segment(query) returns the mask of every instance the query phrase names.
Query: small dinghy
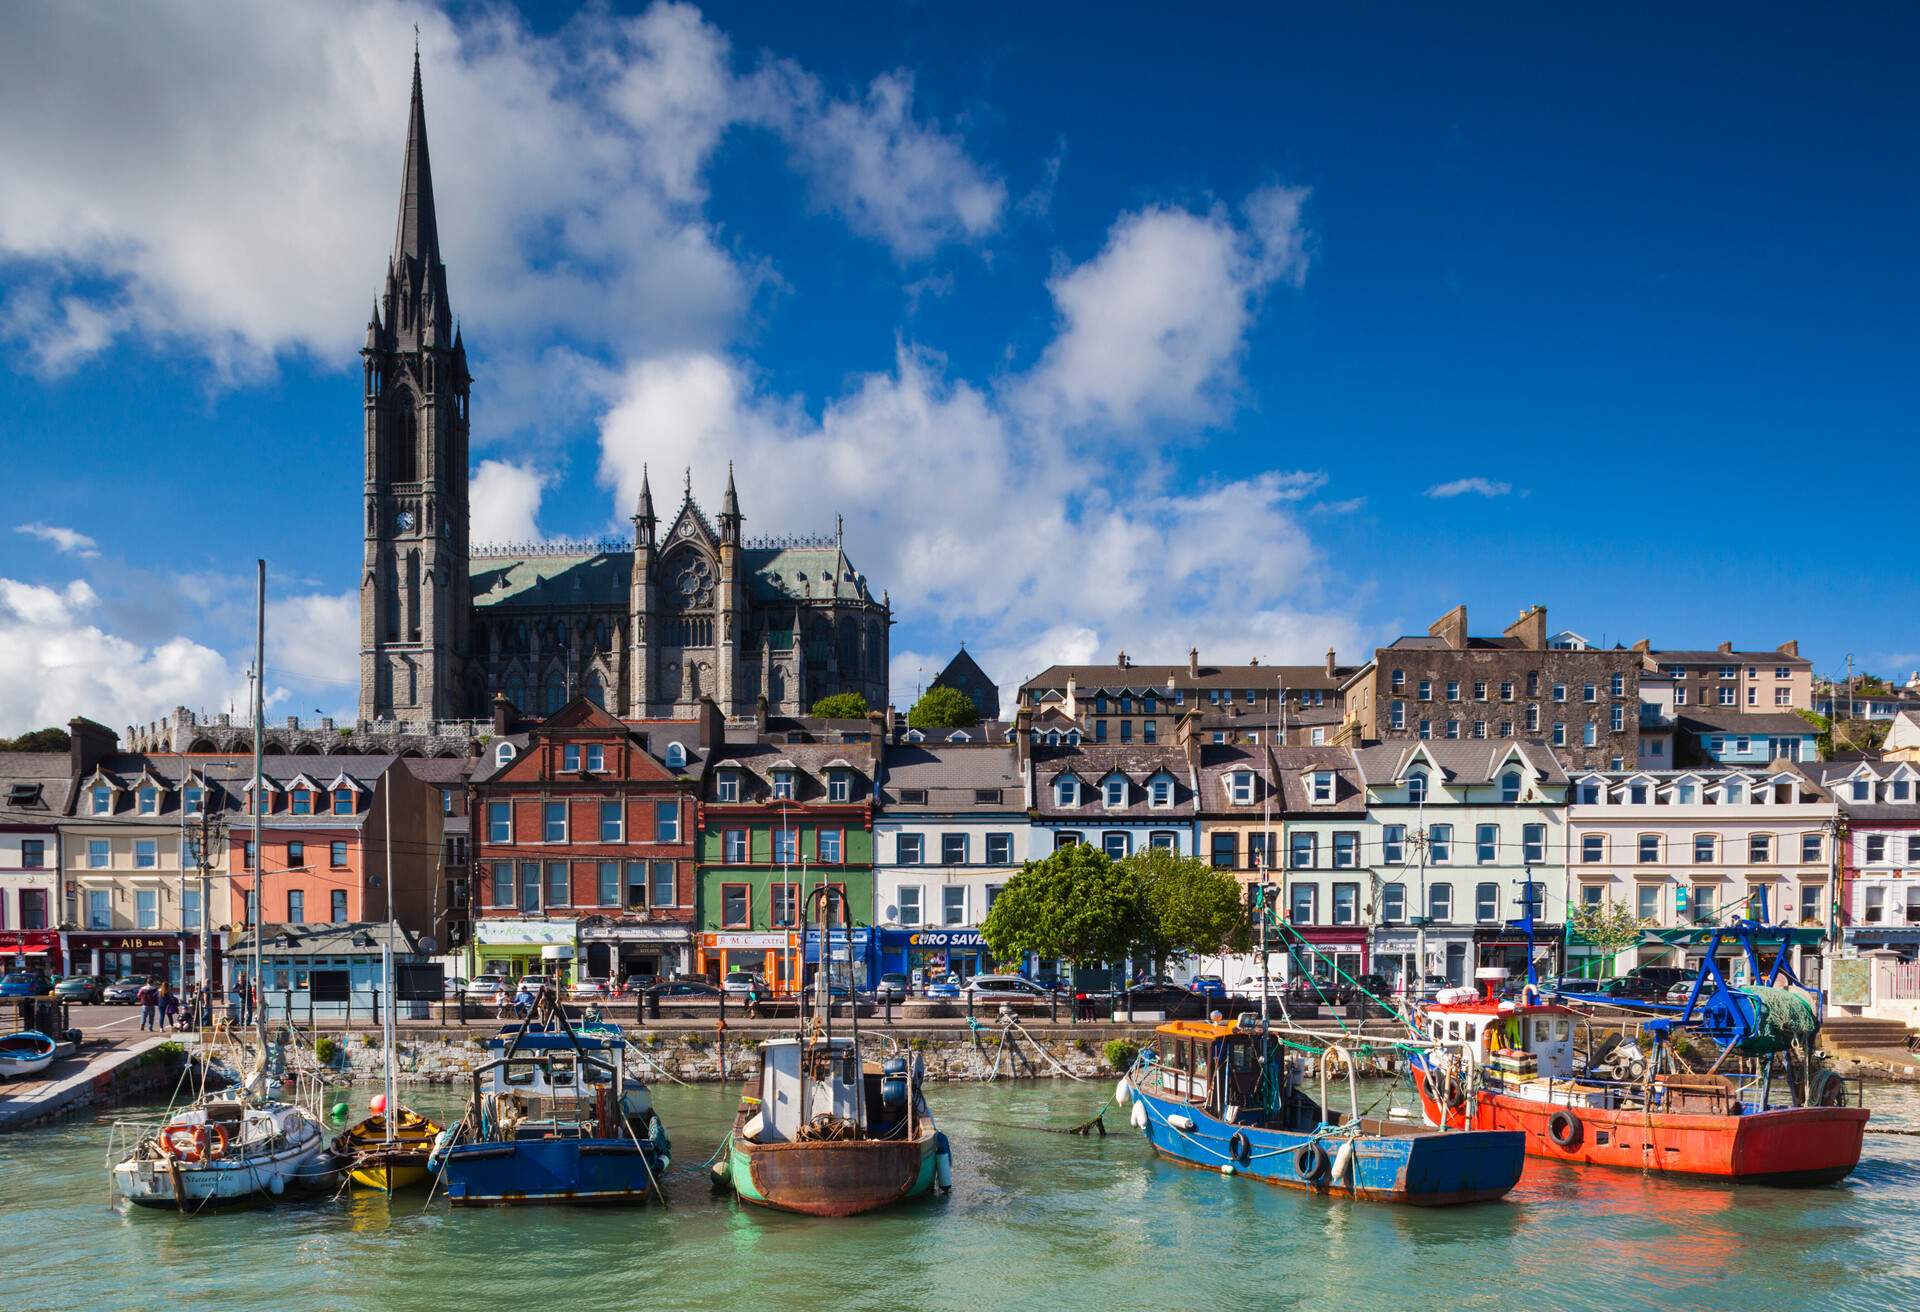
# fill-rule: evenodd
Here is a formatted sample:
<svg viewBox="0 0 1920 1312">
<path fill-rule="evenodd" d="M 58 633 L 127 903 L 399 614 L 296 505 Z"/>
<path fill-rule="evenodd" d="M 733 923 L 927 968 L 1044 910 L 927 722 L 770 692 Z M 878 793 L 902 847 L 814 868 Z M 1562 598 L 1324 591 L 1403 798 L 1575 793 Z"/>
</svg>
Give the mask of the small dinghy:
<svg viewBox="0 0 1920 1312">
<path fill-rule="evenodd" d="M 385 1097 L 376 1096 L 373 1113 L 334 1139 L 333 1152 L 348 1165 L 349 1176 L 356 1185 L 389 1193 L 422 1185 L 429 1180 L 428 1157 L 443 1127 L 408 1108 L 398 1109 L 390 1136 L 388 1132 Z"/>
<path fill-rule="evenodd" d="M 52 1063 L 60 1045 L 47 1034 L 34 1030 L 26 1030 L 0 1037 L 0 1078 L 19 1078 L 40 1073 Z"/>
</svg>

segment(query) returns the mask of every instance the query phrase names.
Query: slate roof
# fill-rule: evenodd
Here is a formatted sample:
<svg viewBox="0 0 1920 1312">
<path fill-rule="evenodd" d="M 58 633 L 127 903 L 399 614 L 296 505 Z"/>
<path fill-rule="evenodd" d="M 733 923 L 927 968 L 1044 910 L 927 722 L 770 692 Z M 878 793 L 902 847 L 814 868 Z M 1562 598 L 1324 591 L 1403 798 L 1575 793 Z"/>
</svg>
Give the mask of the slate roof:
<svg viewBox="0 0 1920 1312">
<path fill-rule="evenodd" d="M 1276 748 L 1273 754 L 1280 784 L 1282 810 L 1306 815 L 1358 813 L 1366 810 L 1365 781 L 1351 749 L 1331 747 Z M 1332 804 L 1312 803 L 1310 773 L 1331 769 L 1335 776 L 1335 795 Z"/>
<path fill-rule="evenodd" d="M 164 785 L 155 815 L 139 815 L 126 792 L 116 798 L 116 810 L 111 817 L 96 817 L 84 811 L 85 790 L 95 771 L 78 780 L 66 813 L 82 819 L 153 823 L 159 818 L 178 815 L 179 787 L 186 777 L 197 772 L 210 787 L 209 803 L 225 811 L 240 812 L 246 787 L 254 776 L 251 754 L 150 754 L 124 753 L 102 758 L 96 771 L 125 790 L 134 789 L 145 772 Z M 262 757 L 262 775 L 267 783 L 283 791 L 303 774 L 323 791 L 342 774 L 369 791 L 380 777 L 399 758 L 390 754 L 271 754 Z M 290 821 L 302 827 L 358 827 L 365 819 L 364 809 L 349 816 L 293 815 L 282 809 L 263 815 L 265 825 L 284 828 Z"/>
<path fill-rule="evenodd" d="M 1425 749 L 1451 784 L 1481 785 L 1493 782 L 1510 752 L 1516 751 L 1536 769 L 1542 782 L 1550 785 L 1567 783 L 1567 773 L 1553 752 L 1543 744 L 1519 739 L 1491 739 L 1487 740 L 1415 740 L 1356 749 L 1352 753 L 1363 780 L 1372 786 L 1386 785 L 1399 778 L 1407 760 L 1418 749 Z"/>
<path fill-rule="evenodd" d="M 854 779 L 849 801 L 854 804 L 868 800 L 876 764 L 875 747 L 869 743 L 727 743 L 712 752 L 705 795 L 710 804 L 714 796 L 714 780 L 731 766 L 738 770 L 742 779 L 741 802 L 770 803 L 775 769 L 793 769 L 795 800 L 798 804 L 826 802 L 829 767 L 850 768 Z"/>
<path fill-rule="evenodd" d="M 625 609 L 628 604 L 633 558 L 631 551 L 541 555 L 524 557 L 474 557 L 468 563 L 474 606 L 487 609 L 587 606 Z"/>
<path fill-rule="evenodd" d="M 1678 726 L 1689 733 L 1728 733 L 1754 735 L 1811 735 L 1820 732 L 1813 723 L 1791 712 L 1744 712 L 1731 710 L 1719 713 L 1703 708 L 1677 716 Z"/>
<path fill-rule="evenodd" d="M 1800 768 L 1828 790 L 1852 821 L 1920 823 L 1920 786 L 1909 788 L 1909 802 L 1882 801 L 1858 802 L 1851 800 L 1848 782 L 1862 766 L 1866 766 L 1876 781 L 1887 779 L 1904 766 L 1911 770 L 1920 768 L 1910 763 L 1869 759 L 1807 763 Z"/>
<path fill-rule="evenodd" d="M 1774 650 L 1757 651 L 1679 650 L 1652 649 L 1647 654 L 1651 660 L 1672 664 L 1704 664 L 1713 665 L 1736 664 L 1811 666 L 1810 659 Z"/>
<path fill-rule="evenodd" d="M 1190 816 L 1197 805 L 1184 749 L 1172 744 L 1082 744 L 1076 747 L 1039 747 L 1035 749 L 1035 783 L 1037 807 L 1043 816 L 1055 819 L 1083 819 L 1091 823 L 1103 818 L 1145 818 Z M 1128 805 L 1108 810 L 1100 796 L 1101 781 L 1117 770 L 1129 779 Z M 1174 783 L 1171 806 L 1156 808 L 1149 804 L 1146 782 L 1164 770 Z M 1070 772 L 1083 783 L 1078 806 L 1059 807 L 1053 782 Z"/>
<path fill-rule="evenodd" d="M 382 941 L 391 938 L 395 955 L 419 955 L 424 934 L 417 934 L 398 923 L 364 922 L 333 923 L 329 922 L 287 923 L 268 922 L 260 944 L 263 958 L 378 954 Z M 253 934 L 243 930 L 225 953 L 243 971 L 253 952 Z"/>
<path fill-rule="evenodd" d="M 1023 773 L 1015 747 L 1000 743 L 950 744 L 929 742 L 925 744 L 896 744 L 885 748 L 879 801 L 888 811 L 923 812 L 997 812 L 1025 807 Z M 902 793 L 909 790 L 924 790 L 925 802 L 903 802 Z M 1000 800 L 983 802 L 976 799 L 977 790 L 998 790 Z"/>
<path fill-rule="evenodd" d="M 1190 673 L 1187 664 L 1130 664 L 1126 665 L 1052 665 L 1021 685 L 1024 694 L 1065 688 L 1069 676 L 1075 680 L 1077 694 L 1088 695 L 1101 690 L 1153 690 L 1163 695 L 1169 687 L 1189 689 L 1231 688 L 1238 691 L 1249 687 L 1272 692 L 1282 685 L 1287 689 L 1337 689 L 1360 667 L 1336 665 L 1334 674 L 1328 675 L 1324 663 L 1313 665 L 1199 665 L 1197 674 Z"/>
<path fill-rule="evenodd" d="M 71 786 L 71 763 L 69 752 L 0 752 L 0 824 L 52 824 L 67 808 Z M 13 800 L 16 785 L 22 789 L 19 801 Z"/>
</svg>

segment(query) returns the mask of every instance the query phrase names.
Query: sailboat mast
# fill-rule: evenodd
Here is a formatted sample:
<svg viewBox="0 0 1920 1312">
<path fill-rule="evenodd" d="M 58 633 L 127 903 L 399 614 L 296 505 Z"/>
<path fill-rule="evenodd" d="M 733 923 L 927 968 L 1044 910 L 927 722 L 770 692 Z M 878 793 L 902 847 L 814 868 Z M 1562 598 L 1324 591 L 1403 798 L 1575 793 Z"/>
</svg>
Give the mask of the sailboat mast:
<svg viewBox="0 0 1920 1312">
<path fill-rule="evenodd" d="M 254 975 L 250 986 L 258 993 L 259 1005 L 254 1008 L 257 1036 L 264 1062 L 267 1040 L 265 1013 L 266 995 L 263 978 L 263 943 L 265 853 L 263 839 L 264 654 L 265 560 L 256 559 L 256 643 L 254 656 L 253 701 L 252 712 L 254 731 L 253 754 L 252 824 L 253 872 L 251 905 L 248 909 L 253 938 Z"/>
<path fill-rule="evenodd" d="M 386 1143 L 394 1142 L 397 1112 L 394 1044 L 396 1039 L 394 1009 L 396 1004 L 392 948 L 393 912 L 393 888 L 391 807 L 394 778 L 388 778 L 386 784 L 383 811 L 385 886 L 385 922 L 382 926 L 381 987 L 385 1005 L 382 1011 L 385 1110 L 383 1116 Z M 389 772 L 399 768 L 397 756 L 389 768 Z"/>
</svg>

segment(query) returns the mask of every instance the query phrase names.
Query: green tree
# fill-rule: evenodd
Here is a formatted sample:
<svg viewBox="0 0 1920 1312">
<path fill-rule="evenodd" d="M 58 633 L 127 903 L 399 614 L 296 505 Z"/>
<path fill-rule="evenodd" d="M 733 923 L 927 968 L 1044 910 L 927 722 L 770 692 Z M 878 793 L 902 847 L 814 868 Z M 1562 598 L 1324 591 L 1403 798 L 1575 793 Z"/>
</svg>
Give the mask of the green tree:
<svg viewBox="0 0 1920 1312">
<path fill-rule="evenodd" d="M 981 926 L 980 933 L 997 960 L 1016 960 L 1029 952 L 1044 958 L 1064 959 L 1078 965 L 1123 959 L 1142 940 L 1146 911 L 1143 881 L 1136 872 L 1124 869 L 1100 850 L 1082 843 L 1057 850 L 1043 860 L 1031 861 L 1003 887 Z"/>
<path fill-rule="evenodd" d="M 1119 864 L 1141 882 L 1145 911 L 1138 948 L 1160 969 L 1169 958 L 1246 950 L 1250 945 L 1249 918 L 1238 881 L 1227 871 L 1218 869 L 1195 857 L 1181 855 L 1169 849 L 1149 847 L 1125 857 Z"/>
<path fill-rule="evenodd" d="M 1574 909 L 1571 919 L 1572 932 L 1578 940 L 1597 950 L 1606 958 L 1609 970 L 1615 956 L 1620 952 L 1639 943 L 1647 923 L 1625 904 L 1609 899 L 1597 904 L 1582 904 Z"/>
<path fill-rule="evenodd" d="M 44 752 L 67 751 L 70 746 L 69 733 L 64 729 L 53 726 L 30 731 L 12 739 L 0 738 L 0 751 L 27 752 Z"/>
<path fill-rule="evenodd" d="M 862 719 L 869 713 L 870 707 L 863 693 L 855 692 L 841 692 L 824 697 L 814 702 L 810 714 L 815 717 L 837 719 Z"/>
<path fill-rule="evenodd" d="M 966 727 L 978 723 L 981 717 L 978 708 L 966 694 L 952 687 L 937 685 L 926 690 L 910 710 L 907 718 L 910 727 L 926 730 Z"/>
</svg>

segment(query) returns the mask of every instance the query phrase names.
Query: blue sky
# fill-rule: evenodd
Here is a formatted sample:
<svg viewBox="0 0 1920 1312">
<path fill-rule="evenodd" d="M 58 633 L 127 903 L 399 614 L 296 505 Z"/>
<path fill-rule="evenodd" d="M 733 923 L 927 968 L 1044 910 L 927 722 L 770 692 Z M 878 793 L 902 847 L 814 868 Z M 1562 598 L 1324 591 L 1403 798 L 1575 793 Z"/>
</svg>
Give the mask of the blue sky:
<svg viewBox="0 0 1920 1312">
<path fill-rule="evenodd" d="M 359 429 L 355 348 L 392 239 L 412 33 L 419 21 L 442 234 L 475 373 L 476 536 L 593 536 L 621 529 L 641 462 L 672 498 L 686 463 L 709 504 L 734 458 L 750 532 L 817 531 L 845 512 L 851 555 L 895 600 L 898 697 L 964 640 L 1005 684 L 1059 658 L 1315 657 L 1330 643 L 1353 655 L 1466 600 L 1487 632 L 1533 601 L 1593 639 L 1681 646 L 1802 644 L 1819 669 L 1920 667 L 1912 532 L 1890 487 L 1913 472 L 1918 13 L 1898 5 L 1681 14 L 1646 6 L 1573 15 L 1520 6 L 1228 10 L 796 6 L 437 8 L 365 0 L 344 8 L 47 6 L 14 15 L 0 61 L 0 234 L 0 409 L 18 531 L 0 532 L 0 732 L 86 713 L 119 725 L 182 702 L 221 710 L 243 682 L 249 561 L 271 560 L 276 711 L 347 711 L 353 702 Z"/>
</svg>

